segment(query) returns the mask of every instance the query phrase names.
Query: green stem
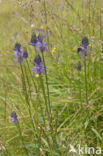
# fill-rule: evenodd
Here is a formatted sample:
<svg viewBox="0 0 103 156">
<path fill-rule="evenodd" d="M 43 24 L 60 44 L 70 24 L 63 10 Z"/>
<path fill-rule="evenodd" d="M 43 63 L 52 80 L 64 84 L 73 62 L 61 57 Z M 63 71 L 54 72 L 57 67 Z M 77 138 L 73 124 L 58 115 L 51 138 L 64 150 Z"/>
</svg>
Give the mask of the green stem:
<svg viewBox="0 0 103 156">
<path fill-rule="evenodd" d="M 86 59 L 85 57 L 84 63 L 84 67 L 85 79 L 85 84 L 86 96 L 86 102 L 88 106 L 88 90 L 87 77 L 87 66 Z"/>
<path fill-rule="evenodd" d="M 38 143 L 39 143 L 39 139 L 40 139 L 38 135 L 39 131 L 38 126 L 36 120 L 34 120 L 33 116 L 32 118 L 31 106 L 30 106 L 28 94 L 26 85 L 24 72 L 23 69 L 22 64 L 20 64 L 21 69 L 22 73 L 22 81 L 24 86 L 24 90 L 26 102 L 28 106 L 29 113 L 32 123 L 35 134 L 37 138 Z M 39 153 L 39 148 L 38 151 Z M 40 145 L 39 144 L 39 146 L 40 146 Z"/>
<path fill-rule="evenodd" d="M 45 68 L 45 72 L 46 84 L 47 88 L 48 100 L 49 112 L 51 116 L 51 107 L 50 100 L 49 87 L 48 82 L 47 69 Z M 46 65 L 43 52 L 42 53 L 42 57 L 44 65 L 44 67 L 46 67 Z"/>
<path fill-rule="evenodd" d="M 35 86 L 36 93 L 38 93 L 38 90 L 35 82 L 31 71 L 29 65 L 28 61 L 26 60 L 29 71 L 30 74 L 33 82 L 34 88 Z"/>
<path fill-rule="evenodd" d="M 28 107 L 29 113 L 32 123 L 34 129 L 35 131 L 34 121 L 32 117 L 31 108 L 28 95 L 27 89 L 26 85 L 24 72 L 23 69 L 22 64 L 20 64 L 21 69 L 22 73 L 22 81 L 24 89 L 24 92 L 26 103 Z"/>
<path fill-rule="evenodd" d="M 27 156 L 29 156 L 27 149 L 25 147 L 24 141 L 22 135 L 21 129 L 18 121 L 16 124 L 18 131 L 19 129 L 19 133 L 22 143 L 22 145 L 25 151 Z"/>
<path fill-rule="evenodd" d="M 35 90 L 37 95 L 37 99 L 38 103 L 40 106 L 41 111 L 43 119 L 44 125 L 46 128 L 45 120 L 43 112 L 43 108 L 42 107 L 40 98 L 39 91 L 34 80 L 34 78 L 30 69 L 30 67 L 28 61 L 26 60 L 29 72 L 32 79 Z"/>
<path fill-rule="evenodd" d="M 26 85 L 24 72 L 23 69 L 22 64 L 20 64 L 21 69 L 22 73 L 22 81 L 24 89 L 25 97 L 27 105 L 28 105 L 30 116 L 31 117 L 30 105 L 28 96 L 27 89 Z"/>
<path fill-rule="evenodd" d="M 50 98 L 49 91 L 48 78 L 47 73 L 47 69 L 45 69 L 45 73 L 46 83 L 47 88 L 48 100 L 49 111 L 51 118 L 51 123 L 52 121 L 51 109 Z M 49 37 L 48 32 L 48 28 L 47 23 L 48 25 L 47 14 L 46 4 L 45 0 L 44 1 L 43 5 L 44 5 L 45 19 L 46 31 L 47 37 L 47 41 L 49 45 Z M 46 65 L 43 52 L 42 53 L 42 57 L 45 68 L 46 66 Z M 50 49 L 48 45 L 49 50 L 50 52 Z"/>
<path fill-rule="evenodd" d="M 78 72 L 79 80 L 79 88 L 80 100 L 81 108 L 82 106 L 82 100 L 81 96 L 82 98 L 81 93 L 81 84 L 80 75 L 80 71 L 78 71 L 79 73 Z"/>
<path fill-rule="evenodd" d="M 49 113 L 47 100 L 45 89 L 43 81 L 42 76 L 40 76 L 40 80 L 42 88 L 44 98 L 46 107 L 46 110 L 50 121 L 50 114 Z"/>
</svg>

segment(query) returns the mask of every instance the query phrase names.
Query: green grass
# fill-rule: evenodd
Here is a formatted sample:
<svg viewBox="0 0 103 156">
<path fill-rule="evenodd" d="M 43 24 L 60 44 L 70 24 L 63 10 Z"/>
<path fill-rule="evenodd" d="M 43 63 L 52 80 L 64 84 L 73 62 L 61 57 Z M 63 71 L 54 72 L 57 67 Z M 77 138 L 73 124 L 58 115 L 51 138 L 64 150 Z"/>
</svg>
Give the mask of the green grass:
<svg viewBox="0 0 103 156">
<path fill-rule="evenodd" d="M 86 144 L 89 147 L 99 147 L 103 148 L 103 142 L 102 138 L 103 134 L 103 93 L 103 41 L 103 37 L 102 0 L 94 1 L 88 0 L 88 7 L 85 8 L 85 4 L 86 0 L 78 0 L 74 1 L 70 0 L 49 0 L 37 2 L 38 1 L 31 2 L 26 0 L 18 2 L 20 1 L 7 0 L 9 1 L 3 0 L 0 4 L 0 83 L 0 156 L 28 156 L 26 155 L 35 156 L 74 156 L 78 154 L 69 153 L 71 143 L 75 148 L 79 143 L 83 148 Z M 33 47 L 29 45 L 32 32 L 36 28 L 40 28 L 43 24 L 46 35 L 49 47 L 49 51 L 44 53 L 45 60 L 47 69 L 51 109 L 52 121 L 45 105 L 48 98 L 45 75 L 43 75 L 42 79 L 32 79 L 30 69 L 32 73 L 33 67 L 33 60 L 35 55 L 35 51 Z M 19 63 L 15 65 L 13 54 L 14 54 L 13 47 L 16 42 L 20 42 L 22 46 L 27 48 L 29 55 L 28 59 L 30 70 L 29 70 L 26 60 L 23 66 L 25 77 L 25 82 L 21 70 Z M 88 36 L 90 47 L 90 51 L 91 55 L 86 58 L 86 62 L 77 54 L 77 49 L 80 45 L 83 36 Z M 17 113 L 19 120 L 18 124 L 11 124 L 11 119 L 10 115 L 14 111 Z M 78 71 L 76 67 L 79 62 L 81 62 L 81 71 Z M 38 92 L 36 93 L 34 82 L 37 86 Z M 53 54 L 52 53 L 53 47 L 57 48 Z M 44 92 L 43 84 L 45 88 L 46 96 Z M 34 28 L 30 27 L 33 23 Z M 16 38 L 13 36 L 17 34 Z"/>
</svg>

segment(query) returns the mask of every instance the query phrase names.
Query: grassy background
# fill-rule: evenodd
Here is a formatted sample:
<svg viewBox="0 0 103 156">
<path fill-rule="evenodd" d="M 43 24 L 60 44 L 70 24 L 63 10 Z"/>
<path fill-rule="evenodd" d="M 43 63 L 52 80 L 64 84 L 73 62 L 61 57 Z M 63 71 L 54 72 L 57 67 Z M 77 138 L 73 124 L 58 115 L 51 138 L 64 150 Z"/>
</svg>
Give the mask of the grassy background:
<svg viewBox="0 0 103 156">
<path fill-rule="evenodd" d="M 103 90 L 103 38 L 102 32 L 103 22 L 103 17 L 102 19 L 103 11 L 102 0 L 87 0 L 75 0 L 77 1 L 69 0 L 46 0 L 46 9 L 44 6 L 44 1 L 26 1 L 2 0 L 0 3 L 0 71 L 0 156 L 8 155 L 13 156 L 27 155 L 22 152 L 22 148 L 18 130 L 15 124 L 11 124 L 10 113 L 15 110 L 18 115 L 20 125 L 26 148 L 29 152 L 30 156 L 38 155 L 43 156 L 49 155 L 58 156 L 69 156 L 69 143 L 76 147 L 78 144 L 91 146 L 96 148 L 98 146 L 102 148 L 103 146 L 102 136 L 103 132 Z M 27 48 L 29 55 L 28 62 L 29 60 L 31 71 L 33 68 L 33 59 L 35 55 L 35 51 L 29 44 L 31 36 L 33 30 L 42 26 L 44 26 L 44 32 L 48 29 L 49 33 L 48 37 L 49 39 L 49 51 L 45 53 L 45 56 L 49 80 L 50 96 L 52 107 L 52 112 L 55 135 L 55 142 L 42 125 L 42 116 L 37 110 L 37 102 L 35 95 L 35 91 L 33 88 L 31 80 L 30 83 L 30 91 L 32 95 L 32 99 L 34 104 L 34 108 L 32 107 L 33 114 L 37 113 L 37 117 L 40 123 L 38 133 L 40 133 L 40 137 L 41 143 L 38 145 L 36 136 L 31 123 L 23 92 L 23 88 L 21 80 L 21 73 L 19 65 L 15 65 L 13 55 L 13 47 L 16 42 L 20 42 L 22 46 Z M 83 36 L 88 36 L 90 45 L 90 51 L 91 55 L 87 57 L 87 71 L 88 93 L 88 104 L 86 101 L 84 64 L 84 60 L 79 57 L 76 51 L 80 44 Z M 81 72 L 76 69 L 78 62 L 81 62 Z M 41 103 L 43 105 L 42 95 L 40 89 Z M 52 48 L 55 47 L 56 49 L 55 53 L 52 53 Z M 30 26 L 34 25 L 33 28 Z"/>
</svg>

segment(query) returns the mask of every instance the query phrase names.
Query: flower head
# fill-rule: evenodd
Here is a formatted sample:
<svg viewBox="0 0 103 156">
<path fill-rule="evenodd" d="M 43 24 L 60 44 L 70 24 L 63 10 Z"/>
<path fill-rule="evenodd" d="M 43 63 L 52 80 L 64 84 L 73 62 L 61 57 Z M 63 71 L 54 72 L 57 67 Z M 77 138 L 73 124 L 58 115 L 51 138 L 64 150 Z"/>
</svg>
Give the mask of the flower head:
<svg viewBox="0 0 103 156">
<path fill-rule="evenodd" d="M 83 37 L 82 42 L 82 46 L 83 44 L 86 48 L 89 44 L 88 39 L 87 37 Z"/>
<path fill-rule="evenodd" d="M 85 57 L 88 56 L 89 50 L 89 45 L 88 38 L 87 37 L 83 37 L 81 44 L 81 47 L 77 49 L 77 52 L 81 54 L 80 55 Z"/>
<path fill-rule="evenodd" d="M 14 47 L 14 51 L 20 52 L 21 48 L 21 44 L 17 43 L 16 43 Z"/>
<path fill-rule="evenodd" d="M 28 56 L 28 52 L 25 50 L 23 53 L 23 58 L 25 58 L 25 60 Z"/>
<path fill-rule="evenodd" d="M 40 56 L 41 55 L 36 55 L 34 59 L 34 70 L 33 70 L 35 73 L 35 77 L 38 78 L 43 72 L 44 74 L 45 67 L 43 65 L 42 60 Z"/>
<path fill-rule="evenodd" d="M 81 50 L 83 53 L 85 49 L 88 53 L 89 48 L 88 45 L 89 45 L 88 38 L 87 37 L 83 37 L 81 45 Z"/>
<path fill-rule="evenodd" d="M 14 53 L 15 51 L 14 56 L 16 60 L 16 62 L 22 63 L 23 61 L 24 58 L 25 60 L 28 56 L 28 55 L 27 51 L 23 51 L 21 48 L 21 44 L 17 43 L 16 43 L 14 47 Z"/>
<path fill-rule="evenodd" d="M 11 123 L 15 123 L 19 121 L 18 120 L 16 112 L 13 112 L 11 113 L 12 121 Z"/>
<path fill-rule="evenodd" d="M 38 52 L 42 52 L 47 51 L 47 43 L 45 42 L 42 30 L 41 31 L 40 29 L 39 34 L 37 37 L 36 34 L 32 34 L 31 40 L 30 43 L 31 45 L 36 47 L 38 51 Z"/>
<path fill-rule="evenodd" d="M 33 33 L 31 37 L 30 44 L 30 45 L 35 46 L 36 46 L 36 44 L 38 41 L 38 39 L 35 33 Z"/>
<path fill-rule="evenodd" d="M 36 47 L 40 50 L 38 51 L 41 52 L 47 51 L 47 42 L 46 44 L 45 40 L 40 41 L 42 40 L 38 40 L 37 45 L 36 43 Z"/>
<path fill-rule="evenodd" d="M 55 46 L 52 50 L 52 54 L 55 53 L 56 49 Z"/>
</svg>

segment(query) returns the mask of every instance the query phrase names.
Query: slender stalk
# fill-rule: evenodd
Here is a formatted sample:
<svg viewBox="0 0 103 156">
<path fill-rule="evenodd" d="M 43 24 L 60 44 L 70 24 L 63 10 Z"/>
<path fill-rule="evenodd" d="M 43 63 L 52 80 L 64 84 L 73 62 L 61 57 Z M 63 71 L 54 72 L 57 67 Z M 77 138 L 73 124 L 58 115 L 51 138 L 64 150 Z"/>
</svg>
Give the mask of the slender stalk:
<svg viewBox="0 0 103 156">
<path fill-rule="evenodd" d="M 46 128 L 45 120 L 43 112 L 43 108 L 42 107 L 40 98 L 39 91 L 34 80 L 34 78 L 32 72 L 31 72 L 29 64 L 27 60 L 26 61 L 30 75 L 32 79 L 35 90 L 37 95 L 37 99 L 38 103 L 40 106 L 41 111 L 42 115 L 45 128 Z"/>
<path fill-rule="evenodd" d="M 22 82 L 23 84 L 25 97 L 26 103 L 28 107 L 29 113 L 32 123 L 34 129 L 35 131 L 34 121 L 32 117 L 31 108 L 28 95 L 27 90 L 25 79 L 25 77 L 22 65 L 21 63 L 20 65 L 22 73 Z"/>
<path fill-rule="evenodd" d="M 36 93 L 38 93 L 38 90 L 35 82 L 31 71 L 30 68 L 28 61 L 27 59 L 26 61 L 29 71 L 30 74 L 33 82 L 34 88 L 35 86 Z"/>
<path fill-rule="evenodd" d="M 87 77 L 87 64 L 86 59 L 85 57 L 84 63 L 84 67 L 85 79 L 85 85 L 86 97 L 86 102 L 88 106 L 88 90 Z"/>
<path fill-rule="evenodd" d="M 101 16 L 102 12 L 101 11 L 101 7 L 100 10 L 100 24 L 99 22 L 100 26 L 100 41 L 102 38 L 102 20 L 101 22 L 102 17 Z"/>
<path fill-rule="evenodd" d="M 48 104 L 46 94 L 44 85 L 42 77 L 40 77 L 40 80 L 42 88 L 44 98 L 46 107 L 46 109 L 48 116 L 50 122 L 50 116 L 48 108 Z"/>
<path fill-rule="evenodd" d="M 102 40 L 102 16 L 101 7 L 100 10 L 100 40 Z M 101 56 L 100 54 L 100 62 L 99 69 L 100 67 L 99 71 L 100 70 L 99 74 L 100 72 L 99 76 L 100 74 L 100 80 L 102 76 L 101 77 L 102 69 L 101 59 L 102 61 Z"/>
<path fill-rule="evenodd" d="M 28 93 L 29 91 L 29 96 L 31 100 L 31 85 L 30 84 L 28 74 L 25 66 L 24 64 L 24 69 L 26 77 L 29 90 Z"/>
<path fill-rule="evenodd" d="M 45 68 L 45 72 L 46 84 L 47 88 L 48 100 L 49 112 L 51 116 L 51 107 L 50 100 L 49 87 L 48 82 L 47 69 Z M 42 51 L 42 57 L 44 65 L 44 67 L 46 67 L 46 65 L 44 55 Z"/>
<path fill-rule="evenodd" d="M 19 133 L 22 143 L 22 145 L 25 151 L 27 156 L 29 156 L 27 149 L 25 147 L 24 141 L 22 135 L 21 129 L 18 121 L 16 124 L 17 130 L 18 128 Z"/>
<path fill-rule="evenodd" d="M 88 5 L 89 3 L 88 7 L 89 5 L 89 15 L 88 19 L 89 25 L 91 22 L 91 0 L 88 0 Z M 88 28 L 89 32 L 89 36 L 91 33 L 90 24 L 89 26 L 89 30 Z"/>
<path fill-rule="evenodd" d="M 81 107 L 82 107 L 82 102 L 81 89 L 81 84 L 80 75 L 80 71 L 78 71 L 79 81 L 79 94 Z"/>
<path fill-rule="evenodd" d="M 38 133 L 39 131 L 38 126 L 36 120 L 34 120 L 34 118 L 32 116 L 31 108 L 28 95 L 27 89 L 26 85 L 24 72 L 23 69 L 22 64 L 20 64 L 21 69 L 22 73 L 22 79 L 24 87 L 24 90 L 26 102 L 28 106 L 29 113 L 32 123 L 35 134 L 37 138 L 37 142 L 39 143 L 40 137 L 39 139 Z M 39 149 L 38 147 L 38 151 L 39 153 Z M 39 145 L 40 147 L 40 144 Z"/>
<path fill-rule="evenodd" d="M 45 0 L 44 1 L 43 5 L 44 7 L 45 19 L 46 32 L 47 36 L 47 41 L 49 45 L 49 39 L 48 28 L 47 23 L 48 25 L 47 18 L 47 13 L 46 4 Z M 49 48 L 49 50 L 50 50 L 50 49 Z"/>
<path fill-rule="evenodd" d="M 48 78 L 47 73 L 47 69 L 45 69 L 45 73 L 46 83 L 47 88 L 48 100 L 49 111 L 51 119 L 51 123 L 52 123 L 52 119 L 51 110 L 50 98 L 49 91 Z M 43 1 L 44 3 L 43 4 L 44 6 L 45 18 L 46 31 L 47 37 L 47 41 L 49 45 L 49 37 L 48 32 L 48 28 L 47 23 L 48 25 L 47 15 L 47 11 L 46 4 L 45 0 Z M 46 65 L 43 52 L 42 53 L 42 57 L 45 68 L 46 66 Z M 50 52 L 50 49 L 48 45 L 49 50 Z"/>
<path fill-rule="evenodd" d="M 22 73 L 22 81 L 24 89 L 25 97 L 27 105 L 28 105 L 30 117 L 31 117 L 31 113 L 29 100 L 26 86 L 25 77 L 22 65 L 21 63 L 20 65 Z"/>
</svg>

